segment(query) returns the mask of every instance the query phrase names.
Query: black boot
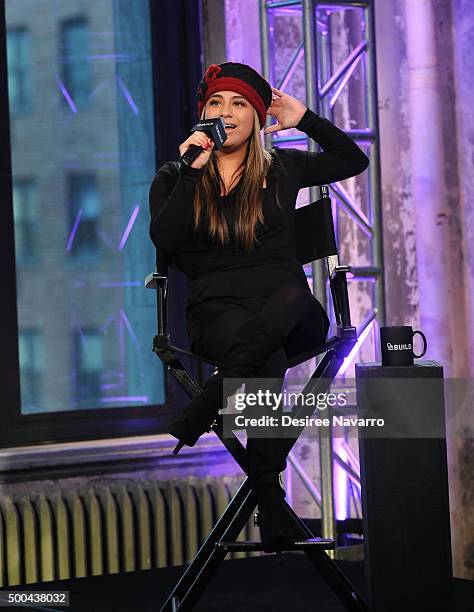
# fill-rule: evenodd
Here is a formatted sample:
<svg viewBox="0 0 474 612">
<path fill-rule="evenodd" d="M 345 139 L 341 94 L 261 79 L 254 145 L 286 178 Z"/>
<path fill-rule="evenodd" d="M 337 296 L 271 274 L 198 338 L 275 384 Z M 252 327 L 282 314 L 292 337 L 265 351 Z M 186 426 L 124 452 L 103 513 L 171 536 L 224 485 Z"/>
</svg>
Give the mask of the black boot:
<svg viewBox="0 0 474 612">
<path fill-rule="evenodd" d="M 223 392 L 223 379 L 252 377 L 259 371 L 270 357 L 282 344 L 283 338 L 276 332 L 259 316 L 255 317 L 243 325 L 238 331 L 232 344 L 219 367 L 218 372 L 209 378 L 203 386 L 203 392 L 192 400 L 182 415 L 171 420 L 168 425 L 168 432 L 179 439 L 182 444 L 193 446 L 202 434 L 210 429 L 224 403 Z M 226 385 L 226 391 L 231 395 L 235 390 L 232 386 Z"/>
<path fill-rule="evenodd" d="M 177 438 L 180 442 L 189 446 L 194 446 L 201 435 L 205 432 L 210 430 L 211 426 L 217 417 L 222 404 L 222 381 L 217 378 L 217 375 L 213 375 L 204 384 L 202 393 L 191 401 L 188 407 L 181 415 L 170 420 L 167 429 L 170 434 Z"/>
<path fill-rule="evenodd" d="M 285 492 L 280 485 L 275 483 L 275 484 L 265 486 L 260 489 L 258 495 L 258 525 L 260 529 L 261 539 L 264 552 L 277 552 L 282 550 L 295 543 L 299 535 L 298 530 L 284 506 L 283 501 L 285 496 Z"/>
</svg>

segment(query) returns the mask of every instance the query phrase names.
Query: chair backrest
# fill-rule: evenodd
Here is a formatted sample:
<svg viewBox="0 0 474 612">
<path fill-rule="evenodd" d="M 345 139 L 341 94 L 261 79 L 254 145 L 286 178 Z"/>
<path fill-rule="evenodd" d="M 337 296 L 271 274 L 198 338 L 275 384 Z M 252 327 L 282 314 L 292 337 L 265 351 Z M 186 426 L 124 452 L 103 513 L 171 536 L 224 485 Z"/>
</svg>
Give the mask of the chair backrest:
<svg viewBox="0 0 474 612">
<path fill-rule="evenodd" d="M 159 249 L 156 249 L 156 272 L 166 275 L 168 274 L 168 268 L 171 268 L 179 270 L 179 268 L 173 255 L 169 253 L 163 251 Z"/>
<path fill-rule="evenodd" d="M 338 253 L 336 243 L 332 212 L 331 201 L 328 195 L 328 186 L 321 186 L 322 198 L 305 206 L 298 208 L 295 212 L 295 225 L 296 255 L 298 260 L 303 265 Z M 157 272 L 166 273 L 168 267 L 179 269 L 172 254 L 168 254 L 157 248 L 156 255 Z"/>
<path fill-rule="evenodd" d="M 331 200 L 325 195 L 319 200 L 297 209 L 295 212 L 295 231 L 297 258 L 303 265 L 338 253 L 336 243 L 331 204 Z"/>
</svg>

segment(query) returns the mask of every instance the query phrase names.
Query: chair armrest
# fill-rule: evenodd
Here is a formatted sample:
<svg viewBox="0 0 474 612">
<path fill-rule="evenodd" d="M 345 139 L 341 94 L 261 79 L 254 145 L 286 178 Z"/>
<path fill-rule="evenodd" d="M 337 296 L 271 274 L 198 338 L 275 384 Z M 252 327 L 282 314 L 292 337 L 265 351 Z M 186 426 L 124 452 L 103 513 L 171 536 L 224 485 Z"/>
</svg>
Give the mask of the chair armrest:
<svg viewBox="0 0 474 612">
<path fill-rule="evenodd" d="M 157 322 L 158 336 L 160 337 L 160 341 L 169 343 L 169 336 L 167 326 L 167 310 L 168 276 L 164 273 L 155 271 L 147 276 L 145 280 L 145 288 L 156 289 L 157 295 Z"/>
<path fill-rule="evenodd" d="M 347 279 L 346 274 L 350 272 L 351 272 L 351 267 L 346 265 L 338 265 L 332 270 L 331 274 L 331 278 L 333 278 L 337 275 L 339 274 L 343 274 L 346 281 L 347 283 Z"/>
<path fill-rule="evenodd" d="M 350 270 L 349 266 L 337 265 L 329 269 L 329 276 L 331 291 L 332 294 L 337 325 L 346 328 L 351 327 L 351 321 L 350 308 L 348 296 L 347 281 L 346 275 Z"/>
<path fill-rule="evenodd" d="M 156 272 L 157 271 L 154 272 L 149 274 L 145 279 L 144 284 L 145 288 L 154 289 L 158 288 L 157 287 L 157 283 L 159 279 L 167 279 L 167 275 L 162 273 Z"/>
</svg>

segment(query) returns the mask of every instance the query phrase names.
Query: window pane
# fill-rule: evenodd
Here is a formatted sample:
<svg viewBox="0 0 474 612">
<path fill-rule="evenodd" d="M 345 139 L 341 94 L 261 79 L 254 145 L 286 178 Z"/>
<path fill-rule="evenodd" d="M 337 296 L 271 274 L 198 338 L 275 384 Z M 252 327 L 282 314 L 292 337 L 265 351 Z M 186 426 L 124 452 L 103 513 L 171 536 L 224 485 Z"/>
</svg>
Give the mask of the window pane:
<svg viewBox="0 0 474 612">
<path fill-rule="evenodd" d="M 31 105 L 31 78 L 32 74 L 31 67 L 30 35 L 28 30 L 24 27 L 16 27 L 12 28 L 7 28 L 8 77 L 8 83 L 10 111 L 15 114 L 29 109 Z"/>
<path fill-rule="evenodd" d="M 68 103 L 72 102 L 76 107 L 85 105 L 89 100 L 91 89 L 91 65 L 89 57 L 89 26 L 85 19 L 79 17 L 74 19 L 64 21 L 61 25 L 61 41 L 60 56 L 59 60 L 62 64 L 62 81 L 64 88 L 63 95 L 67 93 L 62 100 Z"/>
<path fill-rule="evenodd" d="M 19 337 L 19 355 L 20 367 L 23 377 L 21 389 L 21 396 L 23 411 L 26 413 L 32 413 L 41 411 L 42 401 L 42 386 L 44 375 L 44 370 L 43 366 L 44 362 L 43 355 L 44 353 L 43 340 L 39 332 L 30 330 L 25 330 L 20 332 Z"/>
<path fill-rule="evenodd" d="M 16 179 L 13 184 L 13 196 L 15 231 L 15 249 L 17 261 L 21 263 L 27 262 L 33 260 L 38 254 L 36 235 L 37 212 L 36 189 L 34 181 L 29 179 Z"/>
<path fill-rule="evenodd" d="M 156 327 L 155 292 L 143 289 L 143 279 L 154 267 L 155 253 L 148 235 L 148 189 L 155 170 L 153 107 L 148 0 L 81 0 L 80 4 L 50 0 L 28 3 L 6 0 L 6 15 L 8 32 L 27 32 L 32 45 L 29 53 L 14 36 L 8 40 L 8 69 L 17 86 L 34 57 L 35 104 L 28 115 L 12 113 L 11 120 L 20 356 L 22 411 L 55 411 L 164 404 L 163 365 L 150 350 Z"/>
<path fill-rule="evenodd" d="M 101 398 L 102 387 L 101 386 L 101 377 L 103 365 L 103 343 L 102 334 L 97 330 L 81 330 L 76 332 L 74 340 L 75 344 L 75 387 L 73 401 L 75 408 L 81 408 L 96 407 L 97 398 Z"/>
<path fill-rule="evenodd" d="M 95 175 L 79 175 L 68 177 L 68 219 L 71 230 L 68 240 L 67 249 L 73 256 L 89 256 L 94 257 L 98 256 L 99 246 L 99 229 L 100 205 L 96 179 Z"/>
</svg>

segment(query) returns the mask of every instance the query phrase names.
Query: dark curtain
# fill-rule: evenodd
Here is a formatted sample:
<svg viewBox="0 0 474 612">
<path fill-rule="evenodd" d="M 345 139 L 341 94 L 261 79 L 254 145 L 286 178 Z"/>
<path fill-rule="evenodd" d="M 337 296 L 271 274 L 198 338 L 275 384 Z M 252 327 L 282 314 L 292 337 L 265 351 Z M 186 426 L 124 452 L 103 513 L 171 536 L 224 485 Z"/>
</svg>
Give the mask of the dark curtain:
<svg viewBox="0 0 474 612">
<path fill-rule="evenodd" d="M 153 33 L 152 38 L 155 76 L 154 81 L 155 88 L 156 148 L 157 169 L 167 161 L 177 160 L 179 156 L 178 147 L 188 136 L 191 128 L 197 121 L 197 86 L 202 77 L 204 67 L 200 61 L 203 53 L 201 30 L 201 1 L 185 0 L 168 1 L 151 0 L 153 23 L 160 23 L 160 29 L 166 29 L 167 35 L 162 37 L 159 31 Z M 183 274 L 175 270 L 169 269 L 169 297 L 168 318 L 172 344 L 190 350 L 189 341 L 185 327 L 186 317 L 185 311 L 188 287 L 187 279 Z M 187 397 L 173 378 L 167 375 L 167 403 L 184 407 Z M 183 365 L 200 381 L 210 374 L 210 368 L 193 359 L 182 357 Z"/>
</svg>

